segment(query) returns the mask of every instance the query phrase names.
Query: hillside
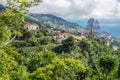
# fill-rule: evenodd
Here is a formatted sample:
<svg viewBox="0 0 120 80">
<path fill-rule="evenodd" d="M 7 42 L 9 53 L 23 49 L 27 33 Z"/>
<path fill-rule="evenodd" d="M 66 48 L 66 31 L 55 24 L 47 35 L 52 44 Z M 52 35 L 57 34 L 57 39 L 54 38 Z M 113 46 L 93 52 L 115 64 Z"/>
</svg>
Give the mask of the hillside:
<svg viewBox="0 0 120 80">
<path fill-rule="evenodd" d="M 35 23 L 42 27 L 44 27 L 48 28 L 52 30 L 61 29 L 59 30 L 64 30 L 68 32 L 73 32 L 71 33 L 75 32 L 79 32 L 83 34 L 86 34 L 87 31 L 88 30 L 82 27 L 76 23 L 71 22 L 64 20 L 64 19 L 51 14 L 39 14 L 33 13 L 35 14 L 32 13 L 30 14 L 29 15 L 25 17 L 25 21 L 31 23 Z M 98 38 L 106 40 L 110 43 L 111 43 L 116 46 L 120 46 L 120 38 L 119 37 L 115 37 L 110 34 L 106 32 L 98 32 L 100 33 L 96 33 Z M 6 8 L 2 5 L 0 3 L 0 12 L 6 11 L 5 10 Z"/>
<path fill-rule="evenodd" d="M 0 5 L 0 12 L 6 11 L 4 10 L 6 9 L 1 3 Z"/>
<path fill-rule="evenodd" d="M 15 6 L 18 5 L 23 5 L 23 7 L 26 7 L 26 2 L 24 2 L 24 0 L 19 1 L 21 2 L 17 1 L 16 5 L 13 5 L 12 8 L 1 13 L 0 14 L 0 68 L 0 80 L 120 80 L 120 49 L 114 50 L 112 45 L 108 46 L 107 41 L 97 38 L 92 35 L 87 35 L 84 38 L 85 32 L 82 36 L 80 34 L 75 35 L 71 36 L 72 34 L 70 32 L 75 31 L 79 31 L 80 28 L 83 31 L 81 27 L 76 27 L 77 24 L 66 21 L 64 19 L 51 15 L 45 14 L 40 17 L 38 16 L 34 16 L 31 14 L 25 18 L 26 21 L 24 21 L 24 15 L 21 11 L 12 10 L 17 7 Z M 70 31 L 68 32 L 56 30 L 53 29 L 64 29 Z M 103 33 L 101 36 L 105 37 L 105 35 L 103 35 L 108 33 Z M 16 0 L 11 0 L 14 2 L 10 4 L 14 4 Z M 40 0 L 29 0 L 35 2 Z M 97 35 L 100 36 L 101 32 Z M 59 38 L 60 40 L 62 39 L 63 40 L 59 42 Z M 37 23 L 35 24 L 29 24 L 31 23 Z M 28 8 L 31 5 L 29 4 Z M 20 9 L 21 7 L 18 6 Z M 25 22 L 30 22 L 28 23 Z M 110 35 L 109 33 L 108 36 Z M 10 42 L 9 44 L 7 43 Z"/>
<path fill-rule="evenodd" d="M 83 29 L 81 26 L 76 23 L 71 22 L 67 21 L 62 18 L 49 14 L 32 14 L 34 13 L 31 14 L 25 17 L 27 18 L 25 19 L 26 21 L 32 23 L 30 22 L 34 22 L 42 26 L 42 27 L 46 27 L 52 29 L 59 29 L 70 30 L 75 31 L 79 29 L 79 30 L 84 31 L 80 29 Z"/>
<path fill-rule="evenodd" d="M 32 14 L 30 15 L 45 22 L 52 23 L 59 26 L 60 27 L 65 27 L 69 28 L 82 27 L 80 26 L 79 25 L 75 23 L 69 22 L 59 17 L 49 14 Z"/>
<path fill-rule="evenodd" d="M 57 29 L 64 30 L 68 32 L 79 32 L 86 35 L 87 31 L 88 30 L 82 27 L 76 23 L 71 22 L 67 21 L 62 18 L 58 17 L 54 15 L 48 14 L 31 14 L 27 16 L 26 15 L 25 21 L 32 23 L 36 23 L 40 26 L 48 28 L 53 30 Z M 106 32 L 100 32 L 96 33 L 96 34 L 98 38 L 106 40 L 110 43 L 111 43 L 115 46 L 120 46 L 120 38 L 112 36 L 112 35 Z"/>
</svg>

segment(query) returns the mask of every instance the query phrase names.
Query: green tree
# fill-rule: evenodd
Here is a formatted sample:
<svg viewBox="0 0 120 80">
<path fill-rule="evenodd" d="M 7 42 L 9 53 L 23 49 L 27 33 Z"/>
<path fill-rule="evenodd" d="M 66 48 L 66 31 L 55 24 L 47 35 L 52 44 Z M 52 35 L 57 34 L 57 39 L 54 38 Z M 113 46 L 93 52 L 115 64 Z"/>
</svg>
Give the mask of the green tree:
<svg viewBox="0 0 120 80">
<path fill-rule="evenodd" d="M 73 37 L 68 37 L 68 38 L 62 41 L 62 51 L 67 52 L 65 53 L 70 53 L 71 51 L 75 49 L 75 41 Z"/>
<path fill-rule="evenodd" d="M 55 53 L 54 53 L 50 51 L 46 51 L 48 52 L 44 51 L 39 53 L 34 53 L 30 55 L 29 61 L 27 67 L 29 72 L 33 72 L 33 71 L 37 70 L 37 68 L 41 67 L 45 67 L 43 66 L 50 64 L 55 56 Z"/>
<path fill-rule="evenodd" d="M 5 26 L 0 26 L 0 46 L 1 48 L 4 44 L 5 46 L 5 42 L 10 39 L 11 35 L 11 33 L 9 29 Z"/>
<path fill-rule="evenodd" d="M 10 54 L 5 53 L 7 52 L 3 50 L 5 49 L 0 49 L 0 80 L 27 80 L 28 78 L 27 72 L 25 67 L 23 66 L 21 66 L 16 62 L 14 57 L 10 56 L 8 55 Z"/>
<path fill-rule="evenodd" d="M 102 72 L 106 74 L 106 76 L 105 80 L 108 80 L 111 72 L 114 70 L 117 64 L 117 59 L 115 57 L 111 56 L 104 56 L 100 58 L 99 62 L 99 66 Z"/>
<path fill-rule="evenodd" d="M 8 5 L 9 9 L 16 10 L 14 11 L 19 11 L 23 10 L 23 11 L 27 9 L 25 8 L 27 8 L 38 5 L 42 0 L 7 0 Z"/>
<path fill-rule="evenodd" d="M 57 57 L 52 58 L 54 59 L 51 64 L 45 65 L 47 66 L 41 67 L 39 68 L 30 75 L 30 80 L 84 80 L 87 76 L 87 70 L 88 70 L 86 66 L 79 60 L 69 59 L 60 59 Z"/>
<path fill-rule="evenodd" d="M 4 30 L 1 30 L 0 30 L 2 34 L 2 31 L 4 31 L 6 32 L 9 33 L 8 31 L 9 28 L 11 32 L 11 37 L 14 36 L 11 40 L 5 43 L 4 41 L 5 45 L 6 45 L 11 42 L 15 39 L 16 35 L 21 35 L 19 30 L 21 29 L 18 27 L 24 26 L 22 25 L 24 22 L 24 12 L 28 10 L 25 8 L 31 7 L 37 5 L 38 5 L 39 2 L 41 2 L 41 0 L 7 0 L 7 3 L 8 7 L 6 11 L 1 13 L 0 16 L 0 23 L 0 28 Z M 4 37 L 4 40 L 7 36 L 2 36 L 1 35 L 2 40 Z M 6 29 L 2 28 L 1 27 L 3 27 L 4 27 L 4 26 L 8 28 L 8 29 L 4 28 Z M 5 31 L 5 30 L 5 29 L 7 30 Z M 8 38 L 9 36 L 8 34 Z"/>
<path fill-rule="evenodd" d="M 90 53 L 92 49 L 92 45 L 90 39 L 89 41 L 87 40 L 82 40 L 81 42 L 80 40 L 79 47 L 81 48 L 82 52 L 86 51 Z"/>
<path fill-rule="evenodd" d="M 23 66 L 22 61 L 23 57 L 19 54 L 13 50 L 9 48 L 5 48 L 2 46 L 6 46 L 7 45 L 15 39 L 16 35 L 21 35 L 20 31 L 19 31 L 21 26 L 23 26 L 24 20 L 24 11 L 26 11 L 26 8 L 29 7 L 39 4 L 37 3 L 41 1 L 42 0 L 7 0 L 8 6 L 6 10 L 7 11 L 5 11 L 1 13 L 0 14 L 0 80 L 28 80 L 28 76 L 25 66 Z"/>
<path fill-rule="evenodd" d="M 38 40 L 39 44 L 44 45 L 46 45 L 50 43 L 51 39 L 49 36 L 42 36 L 44 37 L 40 37 Z"/>
<path fill-rule="evenodd" d="M 118 70 L 118 76 L 120 79 L 120 65 L 119 63 Z"/>
</svg>

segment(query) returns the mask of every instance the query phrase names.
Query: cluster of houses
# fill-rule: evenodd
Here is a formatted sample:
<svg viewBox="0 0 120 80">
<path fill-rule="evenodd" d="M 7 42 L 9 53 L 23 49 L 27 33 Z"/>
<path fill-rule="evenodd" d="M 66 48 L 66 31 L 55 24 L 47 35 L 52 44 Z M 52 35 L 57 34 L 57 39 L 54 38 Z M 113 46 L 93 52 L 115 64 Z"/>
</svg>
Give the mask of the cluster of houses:
<svg viewBox="0 0 120 80">
<path fill-rule="evenodd" d="M 76 35 L 69 33 L 65 32 L 63 33 L 60 31 L 54 31 L 55 35 L 53 37 L 54 41 L 58 43 L 59 43 L 63 42 L 61 41 L 64 40 L 71 36 L 76 39 L 78 40 L 82 40 L 86 38 L 85 36 L 81 35 Z M 28 30 L 29 32 L 29 30 L 33 30 L 37 32 L 41 30 L 40 29 L 38 25 L 37 24 L 25 23 L 24 26 L 24 28 Z M 114 50 L 117 50 L 118 47 L 114 46 L 113 45 Z M 109 46 L 109 42 L 107 42 L 108 47 Z M 112 37 L 110 36 L 109 36 L 110 38 Z M 108 36 L 107 35 L 107 37 L 108 37 Z"/>
<path fill-rule="evenodd" d="M 72 37 L 78 40 L 82 40 L 86 38 L 86 37 L 82 35 L 76 36 L 78 35 L 74 35 L 70 33 L 61 33 L 61 31 L 55 31 L 54 41 L 55 41 L 59 43 L 63 42 L 61 41 L 64 40 L 69 37 L 71 36 Z"/>
<path fill-rule="evenodd" d="M 85 36 L 82 35 L 78 36 L 74 35 L 70 33 L 61 33 L 61 31 L 54 31 L 55 35 L 53 38 L 54 40 L 55 41 L 59 43 L 63 42 L 61 41 L 64 40 L 69 37 L 71 36 L 78 40 L 82 40 L 85 39 Z M 25 29 L 30 30 L 39 31 L 40 30 L 38 25 L 37 24 L 25 23 L 24 26 Z"/>
</svg>

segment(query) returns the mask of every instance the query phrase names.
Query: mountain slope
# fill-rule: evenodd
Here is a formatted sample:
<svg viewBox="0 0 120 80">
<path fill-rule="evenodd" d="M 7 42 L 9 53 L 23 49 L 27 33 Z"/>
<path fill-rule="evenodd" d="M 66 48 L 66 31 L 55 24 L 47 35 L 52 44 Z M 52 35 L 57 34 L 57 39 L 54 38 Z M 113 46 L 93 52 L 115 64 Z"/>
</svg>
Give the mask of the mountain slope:
<svg viewBox="0 0 120 80">
<path fill-rule="evenodd" d="M 0 5 L 0 12 L 6 11 L 4 10 L 6 9 L 1 3 Z"/>
<path fill-rule="evenodd" d="M 31 14 L 25 17 L 27 18 L 26 21 L 28 22 L 32 21 L 38 23 L 40 23 L 42 26 L 50 28 L 64 28 L 62 27 L 67 28 L 73 28 L 73 29 L 77 28 L 81 28 L 81 26 L 75 23 L 70 22 L 63 19 L 59 17 L 49 14 Z"/>
<path fill-rule="evenodd" d="M 31 16 L 36 17 L 38 19 L 40 19 L 46 22 L 50 22 L 57 25 L 70 28 L 81 27 L 79 25 L 75 23 L 69 22 L 59 17 L 49 14 L 31 14 Z"/>
</svg>

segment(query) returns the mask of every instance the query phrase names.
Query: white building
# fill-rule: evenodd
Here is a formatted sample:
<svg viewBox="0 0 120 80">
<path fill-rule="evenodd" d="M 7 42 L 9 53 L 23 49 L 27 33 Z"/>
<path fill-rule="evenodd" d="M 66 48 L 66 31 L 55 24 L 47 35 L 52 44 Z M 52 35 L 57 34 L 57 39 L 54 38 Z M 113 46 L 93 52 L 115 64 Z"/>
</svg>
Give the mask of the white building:
<svg viewBox="0 0 120 80">
<path fill-rule="evenodd" d="M 37 24 L 33 24 L 27 23 L 23 26 L 27 29 L 30 30 L 39 30 L 39 26 Z"/>
<path fill-rule="evenodd" d="M 78 40 L 82 40 L 87 38 L 86 37 L 82 35 L 78 36 L 74 35 L 70 33 L 61 33 L 61 31 L 55 31 L 55 33 L 54 40 L 60 43 L 63 41 L 61 40 L 64 40 L 71 36 L 72 37 Z"/>
</svg>

